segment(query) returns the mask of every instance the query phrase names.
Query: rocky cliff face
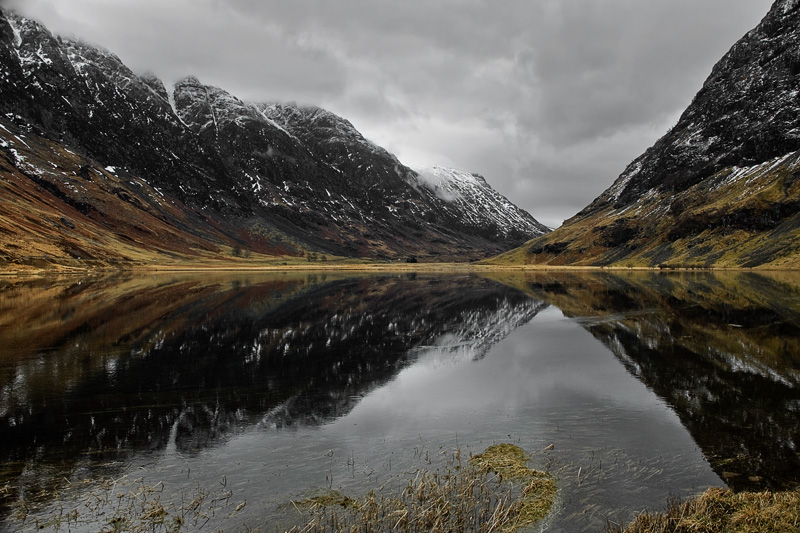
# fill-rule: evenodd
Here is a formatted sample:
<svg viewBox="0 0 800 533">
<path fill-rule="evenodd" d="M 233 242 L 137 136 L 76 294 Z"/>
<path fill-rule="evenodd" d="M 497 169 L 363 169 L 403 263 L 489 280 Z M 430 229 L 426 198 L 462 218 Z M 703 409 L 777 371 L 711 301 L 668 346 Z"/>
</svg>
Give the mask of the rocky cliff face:
<svg viewBox="0 0 800 533">
<path fill-rule="evenodd" d="M 179 209 L 187 210 L 198 225 L 181 228 L 204 238 L 215 232 L 212 245 L 263 252 L 270 248 L 297 255 L 315 253 L 383 258 L 473 259 L 488 256 L 521 243 L 546 229 L 497 194 L 492 223 L 478 222 L 458 204 L 444 200 L 419 182 L 417 174 L 400 163 L 392 154 L 366 140 L 347 120 L 321 109 L 244 102 L 221 89 L 204 85 L 192 77 L 179 82 L 171 93 L 154 76 L 133 74 L 114 54 L 82 42 L 54 36 L 37 23 L 0 10 L 0 111 L 9 126 L 81 155 L 97 169 L 110 168 L 146 183 Z M 52 188 L 58 187 L 59 177 L 40 171 Z M 20 142 L 7 135 L 4 139 L 6 153 Z M 40 152 L 35 156 L 46 168 L 48 156 Z M 80 201 L 90 206 L 98 200 L 84 195 Z M 12 167 L 18 160 L 8 155 Z M 12 250 L 0 251 L 11 258 Z M 36 256 L 40 248 L 27 251 Z"/>
<path fill-rule="evenodd" d="M 798 212 L 800 192 L 796 185 L 800 144 L 800 1 L 777 0 L 762 22 L 733 46 L 717 65 L 677 124 L 652 147 L 630 164 L 609 189 L 552 235 L 534 241 L 512 255 L 515 261 L 542 263 L 703 266 L 797 266 L 800 241 Z"/>
</svg>

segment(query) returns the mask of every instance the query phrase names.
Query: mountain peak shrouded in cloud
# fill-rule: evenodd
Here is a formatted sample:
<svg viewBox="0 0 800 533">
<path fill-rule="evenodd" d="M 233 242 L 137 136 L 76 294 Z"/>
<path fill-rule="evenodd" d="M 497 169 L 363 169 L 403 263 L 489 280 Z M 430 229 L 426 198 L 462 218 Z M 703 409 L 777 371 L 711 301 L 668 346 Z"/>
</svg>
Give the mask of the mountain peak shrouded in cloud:
<svg viewBox="0 0 800 533">
<path fill-rule="evenodd" d="M 319 105 L 349 119 L 360 132 L 413 166 L 447 166 L 468 169 L 489 177 L 497 190 L 554 227 L 578 211 L 600 193 L 624 167 L 675 122 L 716 60 L 769 10 L 770 0 L 610 0 L 471 2 L 402 2 L 346 0 L 336 2 L 224 0 L 119 0 L 99 3 L 91 0 L 20 0 L 5 2 L 24 15 L 37 18 L 58 34 L 76 35 L 114 51 L 135 72 L 153 71 L 169 85 L 192 73 L 208 85 L 223 87 L 245 101 L 297 101 L 304 105 Z"/>
<path fill-rule="evenodd" d="M 528 213 L 512 204 L 508 199 L 493 189 L 482 175 L 438 167 L 416 169 L 416 181 L 448 204 L 457 206 L 476 225 L 498 226 L 500 232 L 506 234 L 512 233 L 541 235 L 548 232 L 549 228 L 540 223 Z"/>
</svg>

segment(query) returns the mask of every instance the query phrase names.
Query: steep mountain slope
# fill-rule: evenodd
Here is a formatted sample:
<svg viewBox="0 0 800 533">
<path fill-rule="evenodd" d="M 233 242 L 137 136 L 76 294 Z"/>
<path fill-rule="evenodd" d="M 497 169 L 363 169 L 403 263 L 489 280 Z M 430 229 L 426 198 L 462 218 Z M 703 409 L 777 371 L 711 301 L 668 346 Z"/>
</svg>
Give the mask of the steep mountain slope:
<svg viewBox="0 0 800 533">
<path fill-rule="evenodd" d="M 495 205 L 496 221 L 478 223 L 458 205 L 444 200 L 418 182 L 416 173 L 401 164 L 394 156 L 364 139 L 347 120 L 320 109 L 244 102 L 221 89 L 204 85 L 191 76 L 178 83 L 171 94 L 156 77 L 134 75 L 114 54 L 82 42 L 54 36 L 36 22 L 0 10 L 0 112 L 12 127 L 61 146 L 56 151 L 68 150 L 86 157 L 97 168 L 114 167 L 124 184 L 147 183 L 177 209 L 187 211 L 188 222 L 175 231 L 188 231 L 210 241 L 207 248 L 232 248 L 260 252 L 276 250 L 300 256 L 309 252 L 389 259 L 416 257 L 431 259 L 474 259 L 502 252 L 543 231 L 531 216 L 524 225 L 508 227 L 524 219 L 504 216 L 505 209 L 517 209 L 506 203 Z M 72 178 L 51 169 L 44 178 L 52 185 Z M 35 154 L 46 165 L 48 156 L 46 151 Z M 21 170 L 12 156 L 7 157 L 11 167 Z M 1 253 L 14 258 L 14 251 L 6 248 Z M 4 143 L 19 143 L 6 135 Z M 81 200 L 92 206 L 92 198 Z"/>
<path fill-rule="evenodd" d="M 534 219 L 530 214 L 514 205 L 505 197 L 501 195 L 488 184 L 483 176 L 452 169 L 433 167 L 425 169 L 417 169 L 416 181 L 420 186 L 428 189 L 454 209 L 456 213 L 475 225 L 485 227 L 488 236 L 494 235 L 502 240 L 516 239 L 525 234 L 543 234 L 549 232 L 548 228 Z"/>
<path fill-rule="evenodd" d="M 794 182 L 800 174 L 800 42 L 800 3 L 796 0 L 777 0 L 762 22 L 735 44 L 719 62 L 676 126 L 627 167 L 615 183 L 591 204 L 556 231 L 504 256 L 501 261 L 546 264 L 717 266 L 800 266 L 800 186 Z"/>
<path fill-rule="evenodd" d="M 376 205 L 383 210 L 386 197 L 394 198 L 394 203 L 388 208 L 396 213 L 409 212 L 418 218 L 429 221 L 444 221 L 448 226 L 472 231 L 490 240 L 502 243 L 510 243 L 527 235 L 540 235 L 550 230 L 497 192 L 481 177 L 455 170 L 435 169 L 411 169 L 401 164 L 395 156 L 364 138 L 349 122 L 320 108 L 300 108 L 291 104 L 270 104 L 260 106 L 264 113 L 283 126 L 334 168 L 362 193 L 368 195 L 366 201 Z M 415 193 L 406 191 L 409 184 Z"/>
<path fill-rule="evenodd" d="M 43 138 L 0 117 L 0 267 L 5 271 L 27 267 L 45 268 L 55 265 L 74 267 L 134 266 L 155 261 L 208 260 L 224 255 L 230 258 L 232 249 L 236 246 L 235 235 L 224 233 L 206 214 L 167 197 L 161 190 L 141 178 L 111 166 L 103 168 L 95 161 L 73 151 L 62 144 Z M 290 254 L 292 250 L 266 239 L 250 239 L 250 251 L 269 256 Z"/>
</svg>

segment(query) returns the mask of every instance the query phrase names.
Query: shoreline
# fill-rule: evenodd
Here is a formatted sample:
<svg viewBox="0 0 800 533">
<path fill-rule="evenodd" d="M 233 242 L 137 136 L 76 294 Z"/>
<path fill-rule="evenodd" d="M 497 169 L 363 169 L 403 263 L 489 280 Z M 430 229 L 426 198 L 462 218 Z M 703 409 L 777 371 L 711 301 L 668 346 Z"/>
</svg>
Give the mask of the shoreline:
<svg viewBox="0 0 800 533">
<path fill-rule="evenodd" d="M 7 276 L 85 275 L 115 273 L 135 273 L 139 274 L 189 272 L 246 272 L 250 273 L 292 271 L 391 272 L 492 272 L 505 271 L 528 272 L 792 272 L 800 272 L 799 268 L 788 268 L 770 267 L 765 268 L 727 267 L 666 267 L 620 266 L 558 265 L 502 265 L 481 263 L 435 262 L 424 263 L 344 262 L 313 263 L 285 262 L 278 264 L 273 261 L 268 263 L 223 261 L 217 262 L 181 262 L 153 265 L 145 263 L 133 264 L 113 263 L 99 261 L 95 264 L 71 264 L 51 263 L 47 265 L 32 265 L 14 264 L 0 269 L 0 277 Z"/>
</svg>

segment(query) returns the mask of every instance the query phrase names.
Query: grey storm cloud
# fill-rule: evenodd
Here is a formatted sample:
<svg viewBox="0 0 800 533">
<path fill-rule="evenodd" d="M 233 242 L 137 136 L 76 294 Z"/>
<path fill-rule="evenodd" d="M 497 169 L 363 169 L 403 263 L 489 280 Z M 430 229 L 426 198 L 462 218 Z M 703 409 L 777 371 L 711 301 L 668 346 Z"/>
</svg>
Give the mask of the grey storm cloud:
<svg viewBox="0 0 800 533">
<path fill-rule="evenodd" d="M 391 150 L 409 166 L 443 165 L 480 173 L 497 189 L 546 224 L 556 226 L 586 205 L 612 183 L 625 166 L 672 126 L 710 72 L 714 63 L 768 12 L 771 0 L 502 0 L 404 0 L 291 0 L 10 0 L 4 4 L 41 21 L 57 33 L 77 36 L 113 51 L 135 71 L 152 71 L 169 84 L 189 74 L 249 101 L 289 101 L 323 106 L 346 117 L 369 138 Z"/>
</svg>

